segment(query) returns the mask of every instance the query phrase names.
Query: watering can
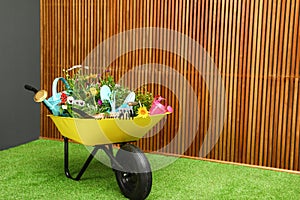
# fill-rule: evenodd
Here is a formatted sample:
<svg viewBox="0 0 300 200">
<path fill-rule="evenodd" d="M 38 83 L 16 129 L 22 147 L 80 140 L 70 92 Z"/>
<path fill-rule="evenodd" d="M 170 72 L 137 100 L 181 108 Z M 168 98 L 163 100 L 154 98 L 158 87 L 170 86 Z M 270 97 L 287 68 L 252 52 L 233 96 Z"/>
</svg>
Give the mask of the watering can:
<svg viewBox="0 0 300 200">
<path fill-rule="evenodd" d="M 62 77 L 58 77 L 53 81 L 52 88 L 52 97 L 46 99 L 47 97 L 47 91 L 43 90 L 37 91 L 34 97 L 34 101 L 37 102 L 43 102 L 52 113 L 53 115 L 57 116 L 61 115 L 60 109 L 61 97 L 61 93 L 70 94 L 66 91 L 58 93 L 57 90 L 57 85 L 59 80 L 63 82 L 67 90 L 70 90 L 70 87 L 67 81 Z"/>
<path fill-rule="evenodd" d="M 149 114 L 152 115 L 159 114 L 163 114 L 168 112 L 171 113 L 173 112 L 173 108 L 171 106 L 167 105 L 166 100 L 167 99 L 160 97 L 162 96 L 156 96 L 153 101 L 152 104 L 151 109 L 150 107 Z M 163 106 L 162 101 L 165 101 L 165 103 Z"/>
</svg>

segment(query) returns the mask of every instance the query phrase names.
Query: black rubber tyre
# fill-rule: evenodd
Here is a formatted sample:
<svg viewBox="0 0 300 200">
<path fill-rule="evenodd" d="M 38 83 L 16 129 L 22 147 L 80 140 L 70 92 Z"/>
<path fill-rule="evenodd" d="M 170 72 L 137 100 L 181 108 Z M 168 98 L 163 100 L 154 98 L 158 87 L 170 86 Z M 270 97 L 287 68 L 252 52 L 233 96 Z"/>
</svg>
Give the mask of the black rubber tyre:
<svg viewBox="0 0 300 200">
<path fill-rule="evenodd" d="M 141 200 L 146 198 L 149 194 L 151 190 L 152 184 L 152 174 L 150 165 L 148 160 L 142 151 L 137 147 L 133 145 L 129 144 L 124 144 L 117 153 L 116 159 L 123 169 L 114 169 L 117 181 L 120 189 L 124 196 L 132 200 Z"/>
</svg>

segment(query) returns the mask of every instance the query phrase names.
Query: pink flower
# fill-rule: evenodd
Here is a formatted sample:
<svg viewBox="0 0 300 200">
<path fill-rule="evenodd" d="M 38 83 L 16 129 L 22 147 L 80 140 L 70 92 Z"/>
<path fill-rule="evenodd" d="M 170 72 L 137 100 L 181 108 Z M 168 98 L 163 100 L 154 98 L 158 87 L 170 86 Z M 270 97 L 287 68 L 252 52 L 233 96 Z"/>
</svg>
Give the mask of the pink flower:
<svg viewBox="0 0 300 200">
<path fill-rule="evenodd" d="M 98 103 L 101 107 L 102 103 L 102 102 L 99 98 Z"/>
</svg>

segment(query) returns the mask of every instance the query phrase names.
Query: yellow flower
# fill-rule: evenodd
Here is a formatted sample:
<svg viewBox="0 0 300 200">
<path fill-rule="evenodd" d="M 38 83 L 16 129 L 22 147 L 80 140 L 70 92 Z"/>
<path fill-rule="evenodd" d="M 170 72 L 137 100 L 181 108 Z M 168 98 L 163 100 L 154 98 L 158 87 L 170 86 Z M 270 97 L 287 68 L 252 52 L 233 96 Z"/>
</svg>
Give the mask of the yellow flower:
<svg viewBox="0 0 300 200">
<path fill-rule="evenodd" d="M 147 118 L 149 115 L 149 113 L 146 107 L 144 106 L 140 107 L 138 109 L 138 117 Z"/>
<path fill-rule="evenodd" d="M 96 96 L 98 93 L 99 92 L 95 89 L 97 88 L 92 87 L 91 86 L 90 91 L 93 96 Z"/>
<path fill-rule="evenodd" d="M 97 78 L 97 74 L 90 74 L 89 78 Z"/>
<path fill-rule="evenodd" d="M 92 74 L 88 75 L 86 75 L 85 74 L 84 79 L 87 80 L 91 78 L 95 78 L 93 79 L 97 78 L 97 74 Z"/>
</svg>

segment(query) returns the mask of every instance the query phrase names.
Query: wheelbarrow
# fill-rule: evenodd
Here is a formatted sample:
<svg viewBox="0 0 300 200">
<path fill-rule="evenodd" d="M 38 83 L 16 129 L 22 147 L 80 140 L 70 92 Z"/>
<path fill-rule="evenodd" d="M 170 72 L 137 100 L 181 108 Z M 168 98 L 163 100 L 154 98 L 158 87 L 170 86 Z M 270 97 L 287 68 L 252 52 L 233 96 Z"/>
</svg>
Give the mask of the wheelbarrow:
<svg viewBox="0 0 300 200">
<path fill-rule="evenodd" d="M 162 119 L 164 118 L 166 114 L 159 114 L 157 115 L 153 115 L 146 118 L 139 118 L 135 117 L 129 120 L 125 120 L 116 118 L 97 119 L 91 118 L 74 118 L 50 115 L 48 115 L 52 120 L 63 137 L 64 141 L 64 171 L 67 178 L 78 181 L 80 179 L 94 157 L 98 150 L 103 150 L 109 158 L 111 166 L 115 174 L 118 185 L 123 195 L 130 199 L 145 199 L 150 193 L 152 185 L 152 171 L 148 160 L 144 153 L 139 148 L 129 142 L 136 141 L 143 137 L 148 131 Z M 81 144 L 94 147 L 79 173 L 75 176 L 71 175 L 69 168 L 69 141 L 70 139 Z M 30 85 L 25 85 L 26 89 L 36 93 L 39 91 Z M 120 148 L 114 156 L 113 147 L 114 144 L 119 144 Z M 89 116 L 79 112 L 83 116 Z M 50 112 L 52 111 L 47 107 Z"/>
</svg>

